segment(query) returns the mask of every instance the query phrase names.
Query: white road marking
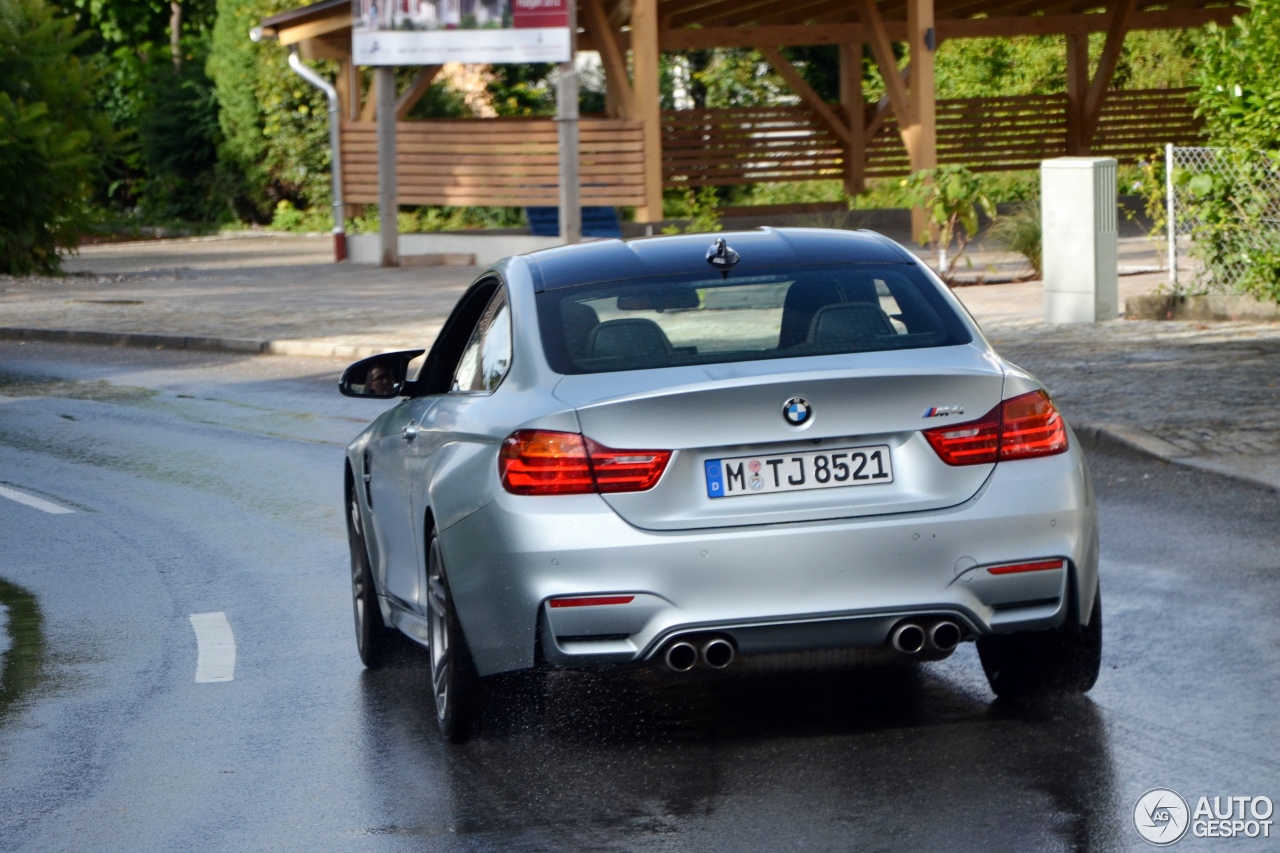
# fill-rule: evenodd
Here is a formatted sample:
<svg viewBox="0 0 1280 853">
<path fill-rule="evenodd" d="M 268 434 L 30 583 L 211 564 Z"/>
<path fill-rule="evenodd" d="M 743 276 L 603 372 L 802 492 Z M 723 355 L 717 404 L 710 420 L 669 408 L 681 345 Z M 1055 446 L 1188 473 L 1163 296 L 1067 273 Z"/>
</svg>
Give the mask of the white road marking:
<svg viewBox="0 0 1280 853">
<path fill-rule="evenodd" d="M 221 612 L 190 614 L 190 620 L 197 639 L 198 657 L 195 678 L 195 683 L 223 682 L 232 681 L 234 677 L 236 654 L 235 638 L 225 613 Z"/>
<path fill-rule="evenodd" d="M 7 486 L 0 485 L 0 496 L 50 514 L 66 514 L 75 513 L 73 509 L 34 496 Z"/>
</svg>

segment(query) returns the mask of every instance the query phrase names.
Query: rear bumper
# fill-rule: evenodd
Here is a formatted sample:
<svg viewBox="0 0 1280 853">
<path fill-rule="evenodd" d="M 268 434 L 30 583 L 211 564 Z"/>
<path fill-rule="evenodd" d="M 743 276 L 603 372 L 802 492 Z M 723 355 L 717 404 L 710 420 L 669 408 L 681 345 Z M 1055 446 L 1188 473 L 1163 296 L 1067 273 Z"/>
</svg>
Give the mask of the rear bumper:
<svg viewBox="0 0 1280 853">
<path fill-rule="evenodd" d="M 978 495 L 950 509 L 858 519 L 688 531 L 646 531 L 629 526 L 596 496 L 520 497 L 502 493 L 494 502 L 442 532 L 442 545 L 458 612 L 478 670 L 484 675 L 533 666 L 539 632 L 546 661 L 563 666 L 625 665 L 649 661 L 673 635 L 712 631 L 731 637 L 742 655 L 883 645 L 892 626 L 906 616 L 926 615 L 953 618 L 972 636 L 1051 627 L 1090 611 L 1097 578 L 1096 510 L 1082 455 L 1074 446 L 1067 454 L 998 465 Z M 987 566 L 1044 558 L 1063 558 L 1064 569 L 993 576 Z M 552 598 L 591 594 L 634 596 L 628 604 L 551 608 Z M 1068 614 L 1068 584 L 1074 584 L 1079 611 Z"/>
</svg>

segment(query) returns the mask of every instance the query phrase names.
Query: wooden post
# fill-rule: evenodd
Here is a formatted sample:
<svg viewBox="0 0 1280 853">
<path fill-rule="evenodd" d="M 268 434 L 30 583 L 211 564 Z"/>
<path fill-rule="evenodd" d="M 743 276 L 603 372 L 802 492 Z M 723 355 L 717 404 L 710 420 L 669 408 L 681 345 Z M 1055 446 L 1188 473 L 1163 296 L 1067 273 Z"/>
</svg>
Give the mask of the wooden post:
<svg viewBox="0 0 1280 853">
<path fill-rule="evenodd" d="M 1085 97 L 1083 128 L 1083 138 L 1091 145 L 1099 121 L 1102 105 L 1118 62 L 1125 37 L 1129 30 L 1136 6 L 1136 0 L 1120 0 L 1111 15 L 1104 47 L 1088 91 Z"/>
<path fill-rule="evenodd" d="M 381 267 L 399 267 L 398 246 L 397 203 L 396 102 L 395 70 L 394 66 L 379 66 L 376 71 L 378 194 L 380 247 Z"/>
<path fill-rule="evenodd" d="M 644 188 L 645 204 L 636 208 L 636 222 L 657 222 L 663 218 L 662 199 L 663 184 L 662 165 L 662 129 L 661 125 L 658 11 L 657 0 L 633 0 L 631 17 L 631 46 L 633 54 L 634 95 L 636 106 L 636 117 L 642 122 L 644 153 Z"/>
<path fill-rule="evenodd" d="M 908 29 L 910 60 L 909 91 L 911 126 L 903 135 L 910 159 L 910 168 L 912 173 L 937 167 L 935 74 L 934 51 L 936 44 L 933 0 L 908 0 Z M 926 214 L 922 207 L 911 210 L 913 235 L 919 237 L 928 227 Z"/>
<path fill-rule="evenodd" d="M 849 141 L 845 151 L 844 174 L 844 188 L 847 195 L 857 195 L 865 190 L 865 180 L 867 141 L 864 134 L 865 130 L 864 101 L 862 82 L 862 42 L 839 45 L 839 82 L 840 102 L 844 112 L 849 134 Z"/>
<path fill-rule="evenodd" d="M 567 62 L 558 65 L 557 110 L 559 153 L 559 219 L 561 241 L 566 244 L 581 242 L 582 232 L 580 188 L 579 111 L 579 84 L 576 66 L 576 26 L 575 3 L 569 3 L 570 54 Z"/>
<path fill-rule="evenodd" d="M 1088 35 L 1084 33 L 1072 33 L 1066 35 L 1066 66 L 1067 120 L 1066 155 L 1071 156 L 1084 156 L 1090 151 L 1091 139 L 1084 138 L 1085 122 L 1085 100 L 1089 84 L 1088 53 Z"/>
<path fill-rule="evenodd" d="M 635 111 L 633 92 L 628 78 L 625 53 L 619 46 L 616 35 L 600 0 L 582 0 L 581 7 L 584 14 L 584 28 L 590 35 L 592 43 L 600 55 L 606 78 L 606 111 L 610 116 L 632 119 Z"/>
</svg>

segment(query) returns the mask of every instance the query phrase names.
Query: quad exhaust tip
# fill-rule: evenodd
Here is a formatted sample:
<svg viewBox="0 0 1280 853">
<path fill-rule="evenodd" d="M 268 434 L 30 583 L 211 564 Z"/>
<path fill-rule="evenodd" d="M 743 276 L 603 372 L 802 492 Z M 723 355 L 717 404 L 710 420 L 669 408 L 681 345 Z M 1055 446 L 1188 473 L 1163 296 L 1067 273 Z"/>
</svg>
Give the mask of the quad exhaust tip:
<svg viewBox="0 0 1280 853">
<path fill-rule="evenodd" d="M 678 672 L 687 672 L 695 666 L 699 658 L 698 650 L 690 642 L 680 641 L 672 644 L 668 647 L 664 657 L 667 666 L 672 670 Z"/>
<path fill-rule="evenodd" d="M 930 630 L 929 635 L 930 645 L 939 651 L 948 652 L 954 650 L 961 640 L 962 632 L 957 624 L 949 620 L 944 620 L 935 624 Z"/>
<path fill-rule="evenodd" d="M 924 649 L 926 642 L 926 632 L 920 625 L 910 622 L 904 622 L 896 627 L 891 634 L 891 642 L 894 649 L 900 653 L 909 654 L 915 654 Z"/>
<path fill-rule="evenodd" d="M 736 654 L 733 645 L 724 639 L 716 638 L 703 643 L 701 650 L 701 659 L 704 664 L 713 669 L 725 669 L 734 661 Z"/>
</svg>

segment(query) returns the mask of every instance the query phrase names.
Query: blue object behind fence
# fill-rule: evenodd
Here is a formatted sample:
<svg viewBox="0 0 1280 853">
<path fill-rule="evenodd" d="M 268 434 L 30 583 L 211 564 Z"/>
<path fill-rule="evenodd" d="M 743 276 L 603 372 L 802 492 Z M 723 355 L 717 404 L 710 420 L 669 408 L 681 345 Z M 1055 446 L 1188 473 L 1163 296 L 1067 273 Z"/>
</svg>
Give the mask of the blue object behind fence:
<svg viewBox="0 0 1280 853">
<path fill-rule="evenodd" d="M 582 236 L 613 238 L 621 238 L 622 234 L 616 208 L 609 206 L 585 206 L 581 208 L 582 214 Z M 527 220 L 532 234 L 536 236 L 559 236 L 559 207 L 535 206 L 525 208 Z"/>
</svg>

